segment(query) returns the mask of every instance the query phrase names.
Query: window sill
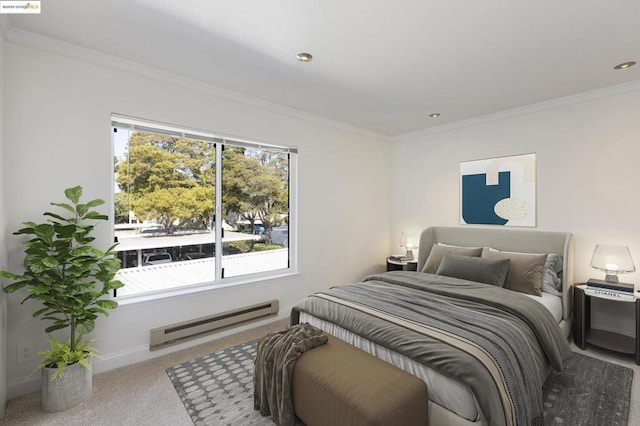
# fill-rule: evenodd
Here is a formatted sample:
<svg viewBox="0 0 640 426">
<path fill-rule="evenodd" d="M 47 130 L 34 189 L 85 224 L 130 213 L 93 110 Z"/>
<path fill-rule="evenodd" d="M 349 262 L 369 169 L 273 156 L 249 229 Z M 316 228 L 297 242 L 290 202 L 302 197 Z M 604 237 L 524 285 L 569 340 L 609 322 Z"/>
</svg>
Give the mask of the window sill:
<svg viewBox="0 0 640 426">
<path fill-rule="evenodd" d="M 258 274 L 254 274 L 250 276 L 246 276 L 225 278 L 223 282 L 216 282 L 204 283 L 194 286 L 178 288 L 173 290 L 165 290 L 160 292 L 118 297 L 115 299 L 118 303 L 120 307 L 132 306 L 146 303 L 187 296 L 194 294 L 209 292 L 214 292 L 219 290 L 238 286 L 263 284 L 267 281 L 278 279 L 288 278 L 300 275 L 297 271 L 286 270 L 280 273 Z"/>
</svg>

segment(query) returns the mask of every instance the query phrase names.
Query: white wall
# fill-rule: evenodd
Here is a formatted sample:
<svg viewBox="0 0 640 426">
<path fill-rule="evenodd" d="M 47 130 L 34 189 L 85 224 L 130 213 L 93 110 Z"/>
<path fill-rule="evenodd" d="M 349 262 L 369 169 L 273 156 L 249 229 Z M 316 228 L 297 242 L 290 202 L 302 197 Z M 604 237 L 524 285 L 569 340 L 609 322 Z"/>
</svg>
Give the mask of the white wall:
<svg viewBox="0 0 640 426">
<path fill-rule="evenodd" d="M 604 97 L 497 120 L 476 120 L 475 124 L 440 132 L 434 131 L 396 142 L 393 149 L 392 236 L 406 229 L 419 229 L 434 225 L 458 226 L 459 222 L 459 161 L 537 152 L 537 217 L 539 230 L 572 232 L 574 236 L 575 266 L 575 280 L 580 283 L 590 278 L 603 278 L 603 274 L 590 267 L 591 255 L 596 243 L 628 245 L 636 264 L 640 266 L 640 201 L 639 193 L 640 173 L 640 86 L 632 86 L 627 93 Z M 605 308 L 603 315 L 594 314 L 594 325 L 612 330 L 622 329 L 625 334 L 634 335 L 631 310 L 624 321 Z M 640 272 L 621 276 L 623 281 L 640 283 Z"/>
<path fill-rule="evenodd" d="M 382 270 L 389 246 L 390 198 L 389 143 L 352 131 L 217 97 L 180 86 L 12 43 L 6 43 L 6 172 L 11 182 L 6 188 L 7 230 L 15 230 L 24 220 L 39 220 L 51 201 L 62 201 L 64 188 L 78 184 L 84 185 L 86 197 L 110 199 L 112 193 L 110 116 L 113 112 L 263 141 L 298 146 L 299 152 L 299 275 L 287 278 L 132 306 L 121 306 L 97 326 L 97 347 L 105 358 L 94 363 L 96 372 L 166 353 L 148 351 L 149 329 L 274 298 L 280 299 L 282 316 L 288 316 L 289 308 L 298 300 L 316 290 L 358 279 L 369 273 Z M 20 296 L 11 296 L 9 303 L 9 354 L 19 345 L 33 341 L 38 346 L 46 346 L 42 323 L 31 318 L 35 304 L 19 305 Z M 35 365 L 20 363 L 11 356 L 8 361 L 9 397 L 35 389 L 39 383 L 25 378 Z M 20 270 L 23 256 L 19 238 L 8 234 L 9 269 Z M 113 236 L 109 227 L 100 224 L 98 244 L 106 247 Z"/>
<path fill-rule="evenodd" d="M 0 17 L 0 269 L 4 269 L 7 264 L 5 240 L 6 242 L 6 234 L 5 225 L 6 219 L 4 190 L 6 177 L 5 176 L 4 137 L 4 112 L 5 50 L 5 39 L 4 30 L 6 23 L 4 17 Z M 7 298 L 5 293 L 0 290 L 0 419 L 4 416 L 7 397 Z"/>
</svg>

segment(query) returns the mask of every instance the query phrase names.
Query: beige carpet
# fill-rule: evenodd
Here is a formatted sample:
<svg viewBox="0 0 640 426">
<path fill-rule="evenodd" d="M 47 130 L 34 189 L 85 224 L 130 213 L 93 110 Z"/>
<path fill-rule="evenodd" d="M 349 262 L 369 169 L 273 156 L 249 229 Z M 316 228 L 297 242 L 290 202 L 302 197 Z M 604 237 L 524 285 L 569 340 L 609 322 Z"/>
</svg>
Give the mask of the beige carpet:
<svg viewBox="0 0 640 426">
<path fill-rule="evenodd" d="M 54 425 L 77 426 L 104 426 L 121 425 L 152 426 L 169 425 L 174 426 L 194 425 L 165 370 L 170 367 L 237 344 L 261 337 L 270 332 L 284 329 L 289 321 L 285 319 L 222 338 L 209 343 L 129 366 L 94 375 L 92 398 L 81 405 L 60 413 L 45 413 L 41 411 L 39 393 L 34 393 L 19 397 L 9 401 L 4 419 L 0 421 L 0 425 Z"/>
<path fill-rule="evenodd" d="M 287 320 L 283 320 L 216 340 L 216 341 L 140 363 L 103 373 L 94 375 L 94 386 L 92 398 L 83 404 L 61 413 L 43 413 L 40 409 L 39 393 L 29 394 L 9 401 L 5 418 L 0 421 L 0 425 L 27 425 L 106 426 L 119 425 L 154 426 L 158 425 L 185 426 L 193 424 L 165 371 L 167 368 L 225 348 L 263 336 L 267 333 L 285 328 Z M 629 419 L 629 425 L 640 425 L 640 369 L 629 356 L 619 356 L 610 352 L 597 350 L 581 351 L 572 345 L 572 350 L 594 357 L 625 366 L 634 370 Z"/>
</svg>

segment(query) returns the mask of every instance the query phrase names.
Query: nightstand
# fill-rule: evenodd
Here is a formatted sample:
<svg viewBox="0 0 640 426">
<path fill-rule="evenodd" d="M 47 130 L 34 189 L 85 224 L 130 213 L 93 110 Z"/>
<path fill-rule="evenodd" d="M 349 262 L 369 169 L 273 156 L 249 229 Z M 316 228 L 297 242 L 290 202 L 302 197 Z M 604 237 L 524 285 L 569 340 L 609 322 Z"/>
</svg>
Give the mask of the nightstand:
<svg viewBox="0 0 640 426">
<path fill-rule="evenodd" d="M 636 338 L 608 331 L 591 328 L 591 299 L 598 296 L 592 296 L 585 294 L 586 283 L 574 285 L 574 314 L 573 335 L 574 343 L 581 349 L 585 349 L 588 344 L 617 352 L 635 355 L 636 364 L 640 366 L 640 300 L 636 294 L 635 302 L 628 302 L 611 300 L 612 303 L 622 303 L 635 304 L 635 311 Z"/>
<path fill-rule="evenodd" d="M 388 271 L 404 270 L 405 271 L 417 271 L 417 261 L 402 261 L 392 260 L 389 256 L 386 260 L 387 270 Z"/>
</svg>

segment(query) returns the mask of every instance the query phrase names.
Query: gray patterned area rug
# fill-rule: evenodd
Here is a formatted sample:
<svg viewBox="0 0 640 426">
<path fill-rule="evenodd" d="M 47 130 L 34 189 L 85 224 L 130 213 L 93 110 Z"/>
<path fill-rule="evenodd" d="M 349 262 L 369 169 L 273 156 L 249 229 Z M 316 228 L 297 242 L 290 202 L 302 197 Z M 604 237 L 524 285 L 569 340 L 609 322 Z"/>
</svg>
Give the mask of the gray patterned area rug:
<svg viewBox="0 0 640 426">
<path fill-rule="evenodd" d="M 627 426 L 633 373 L 632 369 L 613 364 L 574 352 L 573 357 L 566 362 L 562 373 L 553 372 L 543 386 L 543 394 L 546 425 L 577 425 Z"/>
<path fill-rule="evenodd" d="M 270 417 L 262 417 L 253 407 L 253 381 L 254 361 L 256 354 L 256 340 L 222 350 L 170 368 L 166 370 L 195 425 L 199 426 L 210 425 L 274 425 Z"/>
<path fill-rule="evenodd" d="M 210 425 L 274 425 L 269 417 L 263 417 L 253 409 L 253 363 L 256 352 L 256 341 L 251 341 L 170 368 L 166 370 L 195 425 L 199 426 Z M 589 425 L 627 426 L 633 370 L 575 353 L 567 363 L 562 373 L 552 373 L 543 388 L 543 393 L 546 425 L 580 426 Z"/>
</svg>

